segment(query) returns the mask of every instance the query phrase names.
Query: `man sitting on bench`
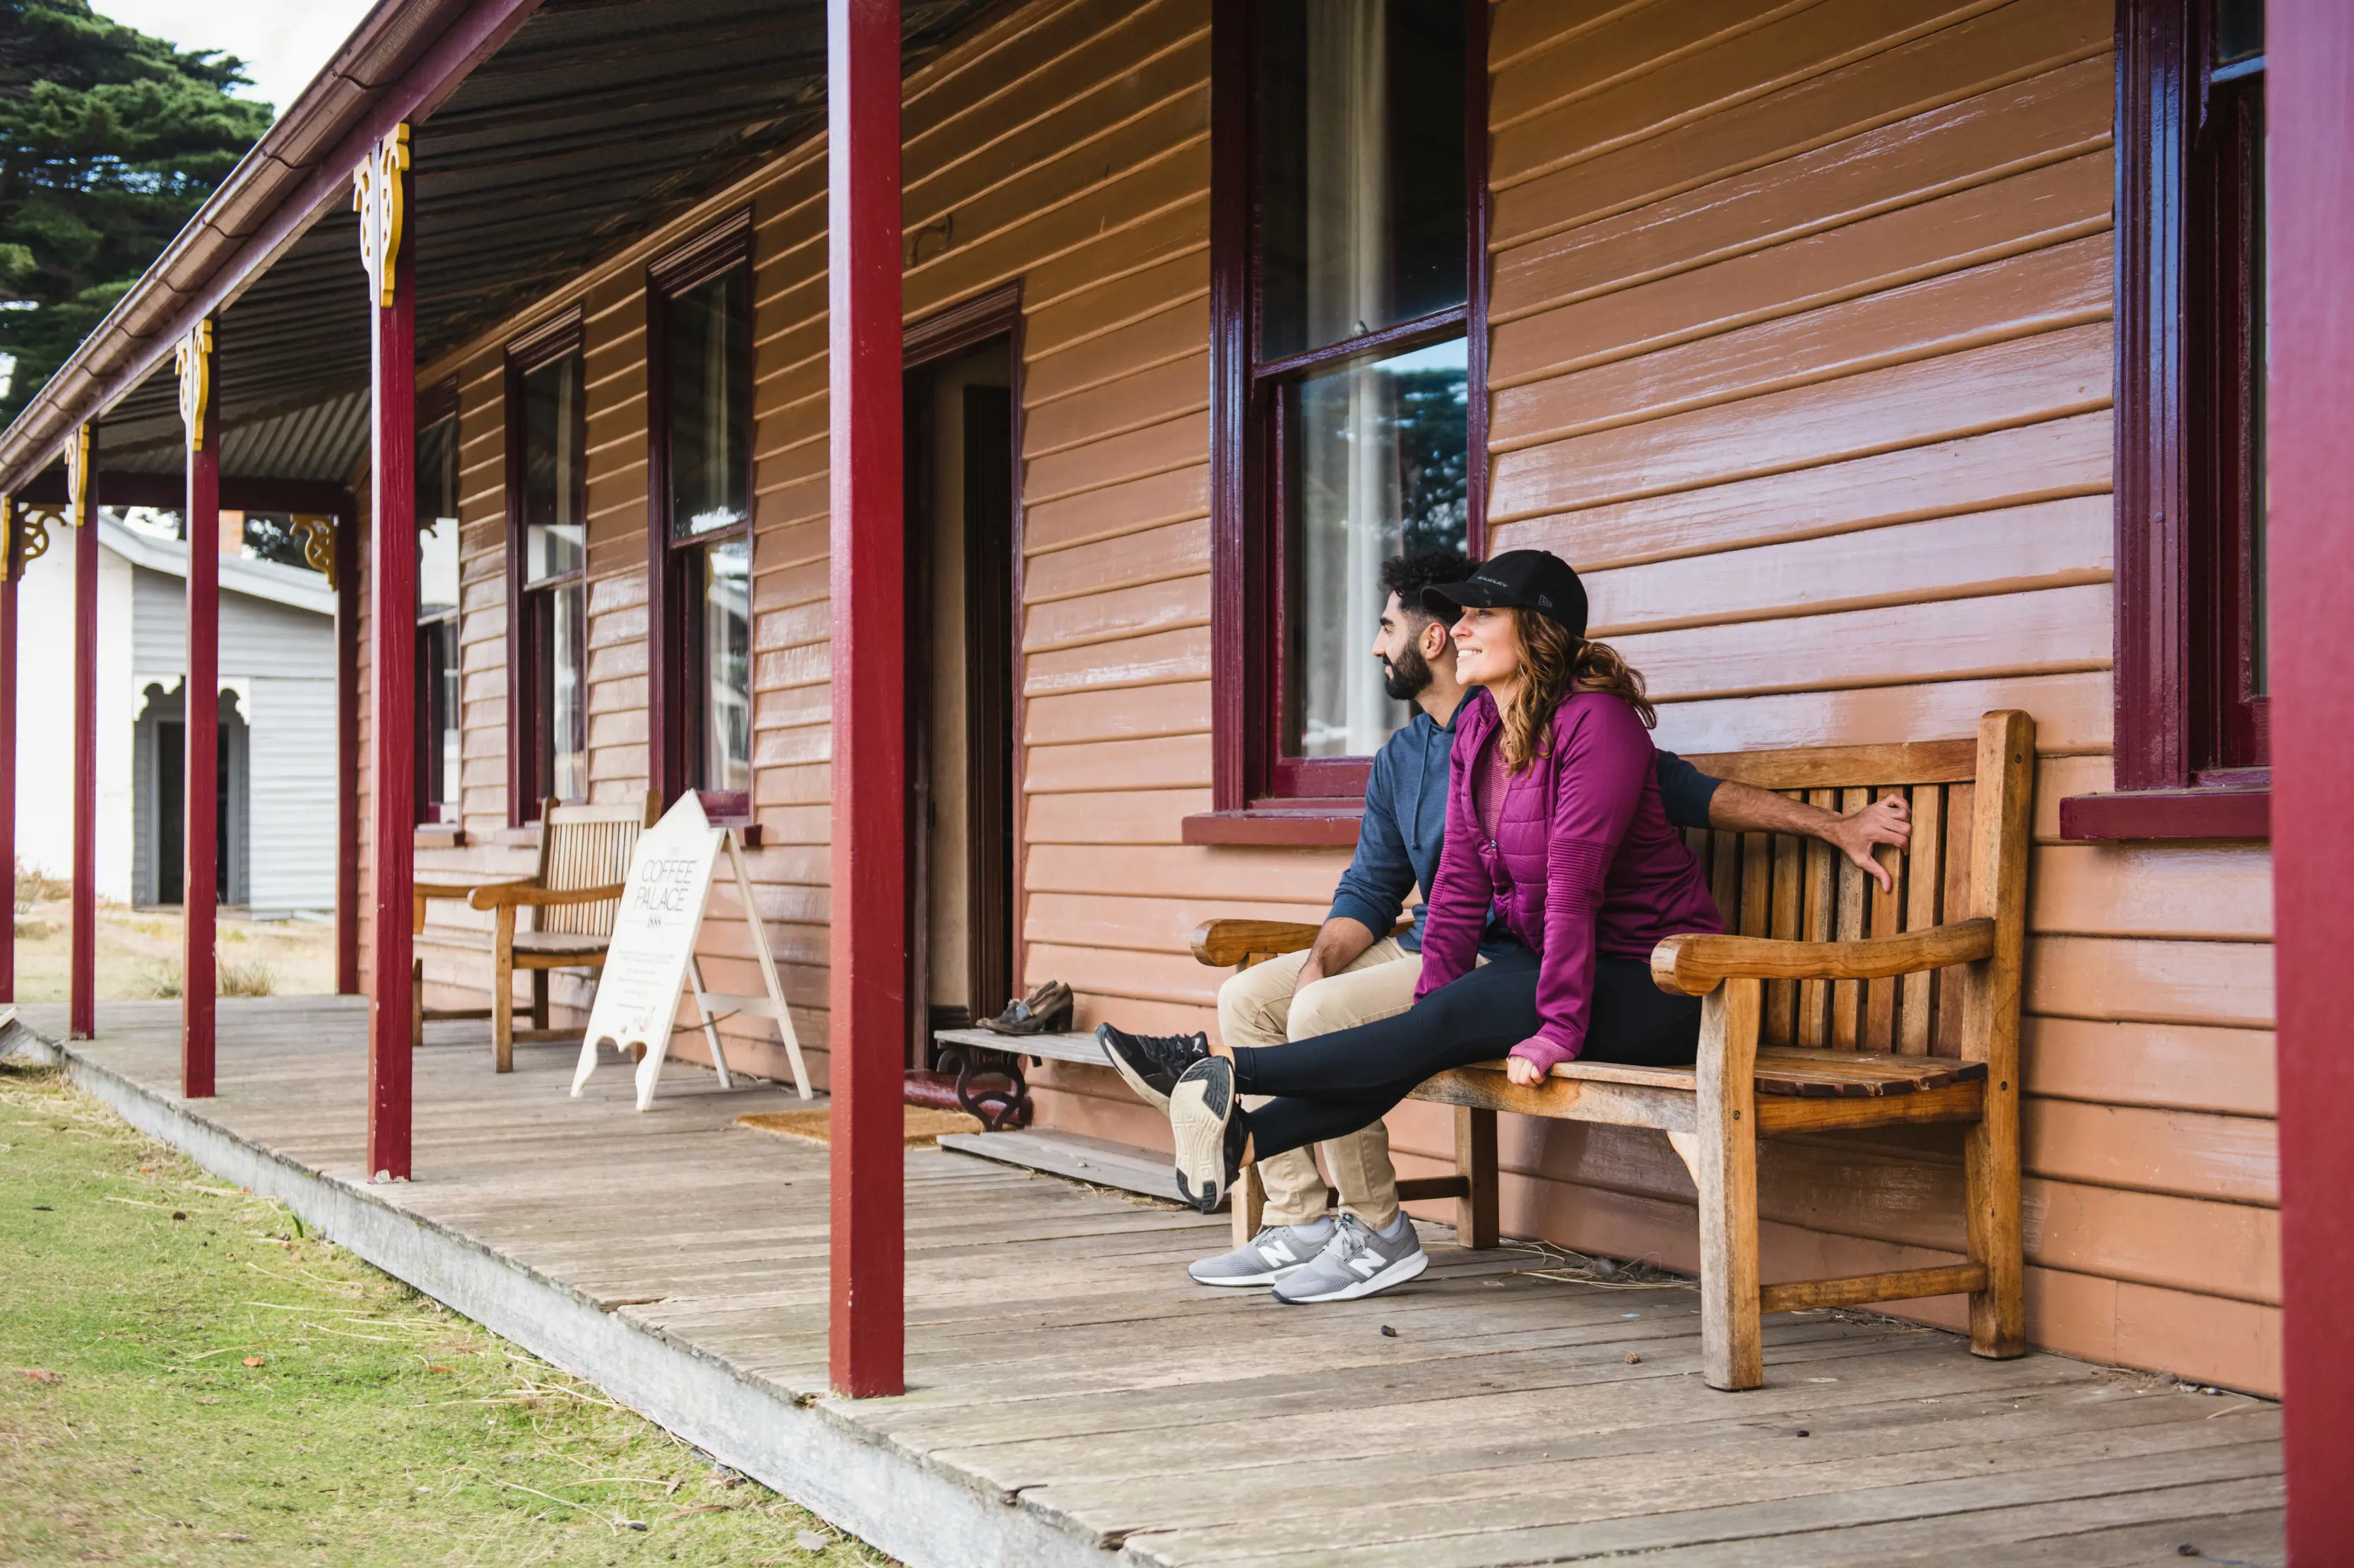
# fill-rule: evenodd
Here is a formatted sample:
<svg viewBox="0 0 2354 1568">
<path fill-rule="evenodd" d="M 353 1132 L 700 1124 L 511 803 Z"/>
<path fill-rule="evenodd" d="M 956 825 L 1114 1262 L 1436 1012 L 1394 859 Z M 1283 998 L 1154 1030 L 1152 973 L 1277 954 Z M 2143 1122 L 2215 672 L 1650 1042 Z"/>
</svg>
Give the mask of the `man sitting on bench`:
<svg viewBox="0 0 2354 1568">
<path fill-rule="evenodd" d="M 1472 568 L 1454 551 L 1432 551 L 1390 559 L 1381 572 L 1388 595 L 1374 648 L 1390 697 L 1416 705 L 1408 724 L 1393 734 L 1372 764 L 1357 848 L 1313 947 L 1241 970 L 1219 992 L 1220 1032 L 1227 1046 L 1261 1046 L 1297 1041 L 1402 1013 L 1411 1005 L 1418 979 L 1424 906 L 1416 906 L 1412 927 L 1392 935 L 1408 894 L 1419 886 L 1426 898 L 1443 848 L 1449 758 L 1466 688 L 1458 679 L 1449 626 L 1424 608 L 1424 588 L 1460 581 Z M 1416 1277 L 1427 1264 L 1411 1223 L 1400 1213 L 1385 1125 L 1378 1122 L 1320 1146 L 1342 1210 L 1337 1222 L 1327 1215 L 1327 1184 L 1309 1150 L 1289 1150 L 1257 1165 L 1267 1194 L 1264 1227 L 1245 1245 L 1189 1266 L 1198 1284 L 1271 1287 L 1290 1304 L 1354 1299 Z M 1819 836 L 1886 886 L 1889 875 L 1871 856 L 1875 844 L 1905 845 L 1911 828 L 1904 800 L 1892 796 L 1848 817 L 1701 772 L 1670 752 L 1658 755 L 1659 793 L 1672 825 Z M 1207 1049 L 1206 1036 L 1135 1036 L 1105 1023 L 1097 1031 L 1108 1060 L 1141 1097 L 1163 1108 L 1175 1077 Z M 1492 911 L 1480 947 L 1481 962 L 1517 945 Z"/>
</svg>

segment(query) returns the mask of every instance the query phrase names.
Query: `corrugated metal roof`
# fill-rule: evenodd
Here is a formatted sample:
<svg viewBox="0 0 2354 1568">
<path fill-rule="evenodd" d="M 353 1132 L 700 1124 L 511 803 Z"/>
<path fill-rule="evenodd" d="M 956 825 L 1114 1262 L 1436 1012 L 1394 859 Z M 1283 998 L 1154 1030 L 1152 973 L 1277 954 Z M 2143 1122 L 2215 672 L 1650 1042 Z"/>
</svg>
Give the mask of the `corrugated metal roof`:
<svg viewBox="0 0 2354 1568">
<path fill-rule="evenodd" d="M 825 6 L 822 0 L 548 0 L 412 132 L 419 363 L 452 348 L 769 161 L 822 121 L 825 78 Z M 353 213 L 342 207 L 324 213 L 217 321 L 216 398 L 222 422 L 224 473 L 248 477 L 345 479 L 365 452 L 369 305 Z M 101 468 L 173 472 L 180 463 L 176 386 L 167 360 L 101 418 Z M 998 0 L 912 0 L 901 8 L 907 57 L 934 49 Z"/>
<path fill-rule="evenodd" d="M 366 458 L 368 442 L 368 397 L 364 387 L 276 415 L 264 415 L 226 428 L 221 434 L 221 466 L 225 477 L 260 477 L 346 482 Z M 149 420 L 157 428 L 153 436 L 132 445 L 133 426 L 126 420 L 109 421 L 101 448 L 102 467 L 109 471 L 172 474 L 182 472 L 184 455 L 181 427 L 175 407 L 165 420 Z"/>
</svg>

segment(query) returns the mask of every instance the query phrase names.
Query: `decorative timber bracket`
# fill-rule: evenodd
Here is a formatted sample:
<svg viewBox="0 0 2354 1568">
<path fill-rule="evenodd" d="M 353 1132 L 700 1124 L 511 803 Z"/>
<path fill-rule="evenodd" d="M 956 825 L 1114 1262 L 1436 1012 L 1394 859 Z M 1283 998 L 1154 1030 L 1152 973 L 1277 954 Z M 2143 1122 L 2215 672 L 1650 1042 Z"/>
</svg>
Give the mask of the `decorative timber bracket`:
<svg viewBox="0 0 2354 1568">
<path fill-rule="evenodd" d="M 323 514 L 294 514 L 290 519 L 292 531 L 302 541 L 304 563 L 323 575 L 331 590 L 338 586 L 338 575 L 335 517 Z"/>
<path fill-rule="evenodd" d="M 213 345 L 213 328 L 209 316 L 197 322 L 175 348 L 175 367 L 178 381 L 179 409 L 186 428 L 188 449 L 193 453 L 202 450 L 205 418 L 210 393 L 210 361 Z"/>
<path fill-rule="evenodd" d="M 11 502 L 8 506 L 13 514 L 8 530 L 10 557 L 6 576 L 15 577 L 34 560 L 45 555 L 50 541 L 48 529 L 53 524 L 61 528 L 69 525 L 64 510 L 52 506 L 37 506 Z"/>
<path fill-rule="evenodd" d="M 14 498 L 0 494 L 0 583 L 18 578 L 25 566 L 46 551 L 48 542 L 44 514 L 16 503 Z"/>
<path fill-rule="evenodd" d="M 401 174 L 409 168 L 409 126 L 405 122 L 396 125 L 360 164 L 354 175 L 354 206 L 358 214 L 363 263 L 370 280 L 376 284 L 378 307 L 389 309 L 395 302 L 395 258 L 398 253 L 403 220 Z"/>
<path fill-rule="evenodd" d="M 91 476 L 90 470 L 91 438 L 90 427 L 85 422 L 77 426 L 66 444 L 64 455 L 67 473 L 69 498 L 67 520 L 70 526 L 80 527 L 85 515 L 85 503 Z"/>
</svg>

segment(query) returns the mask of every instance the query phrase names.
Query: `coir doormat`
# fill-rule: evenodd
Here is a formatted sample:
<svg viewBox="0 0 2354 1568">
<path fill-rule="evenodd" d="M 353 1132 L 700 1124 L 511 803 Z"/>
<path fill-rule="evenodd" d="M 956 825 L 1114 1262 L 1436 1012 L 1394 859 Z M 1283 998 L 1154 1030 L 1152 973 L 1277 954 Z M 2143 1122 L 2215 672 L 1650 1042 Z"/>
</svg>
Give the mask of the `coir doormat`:
<svg viewBox="0 0 2354 1568">
<path fill-rule="evenodd" d="M 830 1107 L 807 1109 L 744 1115 L 734 1118 L 739 1126 L 768 1134 L 802 1139 L 822 1144 L 830 1142 Z M 981 1121 L 969 1114 L 907 1105 L 903 1109 L 903 1142 L 908 1147 L 932 1146 L 942 1134 L 983 1131 Z"/>
</svg>

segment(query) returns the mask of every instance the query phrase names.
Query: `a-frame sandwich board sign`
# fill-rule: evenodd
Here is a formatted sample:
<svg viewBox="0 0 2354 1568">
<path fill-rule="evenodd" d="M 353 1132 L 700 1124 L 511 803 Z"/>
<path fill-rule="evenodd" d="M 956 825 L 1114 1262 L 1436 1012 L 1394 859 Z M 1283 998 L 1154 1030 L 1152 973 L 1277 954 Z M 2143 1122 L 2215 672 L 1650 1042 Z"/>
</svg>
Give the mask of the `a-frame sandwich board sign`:
<svg viewBox="0 0 2354 1568">
<path fill-rule="evenodd" d="M 578 1098 L 595 1066 L 600 1043 L 636 1056 L 637 1108 L 649 1107 L 676 1022 L 681 989 L 691 981 L 703 1029 L 723 1086 L 732 1085 L 714 1012 L 769 1017 L 776 1023 L 801 1098 L 811 1098 L 806 1068 L 737 835 L 709 823 L 697 796 L 690 790 L 637 841 L 573 1083 L 572 1095 Z M 725 848 L 765 983 L 765 995 L 716 995 L 704 988 L 695 949 L 719 853 Z"/>
</svg>

